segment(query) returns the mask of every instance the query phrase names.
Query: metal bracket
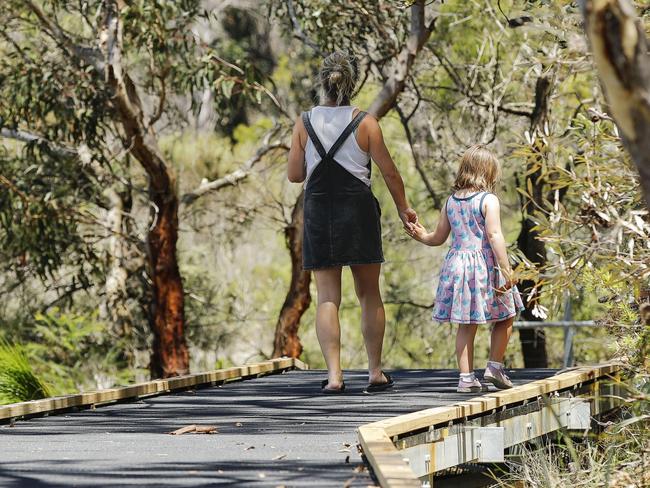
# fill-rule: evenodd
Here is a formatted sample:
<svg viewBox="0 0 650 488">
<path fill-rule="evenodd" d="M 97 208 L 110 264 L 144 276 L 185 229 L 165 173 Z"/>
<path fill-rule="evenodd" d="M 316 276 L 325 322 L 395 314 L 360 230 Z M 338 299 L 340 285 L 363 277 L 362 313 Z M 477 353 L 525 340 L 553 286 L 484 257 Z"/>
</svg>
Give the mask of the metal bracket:
<svg viewBox="0 0 650 488">
<path fill-rule="evenodd" d="M 589 430 L 591 427 L 591 408 L 590 401 L 577 398 L 569 398 L 570 405 L 565 414 L 567 418 L 566 421 L 566 428 L 572 430 Z"/>
<path fill-rule="evenodd" d="M 473 431 L 474 445 L 474 454 L 476 462 L 483 463 L 504 462 L 504 452 L 505 448 L 504 441 L 504 427 L 467 427 L 466 431 Z"/>
</svg>

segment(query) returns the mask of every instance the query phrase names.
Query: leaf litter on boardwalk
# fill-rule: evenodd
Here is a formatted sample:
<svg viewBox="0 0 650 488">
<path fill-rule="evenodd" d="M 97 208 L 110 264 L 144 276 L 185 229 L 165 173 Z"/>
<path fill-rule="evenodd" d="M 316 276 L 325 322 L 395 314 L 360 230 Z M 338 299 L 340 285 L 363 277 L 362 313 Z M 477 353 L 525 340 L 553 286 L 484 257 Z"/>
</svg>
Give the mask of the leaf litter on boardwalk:
<svg viewBox="0 0 650 488">
<path fill-rule="evenodd" d="M 215 426 L 205 425 L 200 425 L 193 424 L 180 428 L 168 433 L 171 435 L 182 435 L 187 433 L 208 434 L 213 434 L 217 433 L 217 429 Z"/>
</svg>

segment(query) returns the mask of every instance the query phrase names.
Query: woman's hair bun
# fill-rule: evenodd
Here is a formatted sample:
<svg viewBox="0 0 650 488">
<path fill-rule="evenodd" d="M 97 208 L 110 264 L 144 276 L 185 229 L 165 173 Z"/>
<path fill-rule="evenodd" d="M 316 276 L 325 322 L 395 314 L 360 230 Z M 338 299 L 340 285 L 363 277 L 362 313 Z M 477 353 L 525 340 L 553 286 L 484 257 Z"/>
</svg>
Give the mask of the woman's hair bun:
<svg viewBox="0 0 650 488">
<path fill-rule="evenodd" d="M 343 76 L 341 72 L 339 71 L 332 71 L 329 76 L 328 80 L 330 84 L 335 85 L 337 84 L 342 80 Z"/>
<path fill-rule="evenodd" d="M 352 96 L 358 77 L 358 71 L 356 59 L 345 51 L 336 51 L 323 59 L 320 74 L 320 82 L 324 98 L 331 101 L 335 101 L 337 105 L 341 105 L 344 101 L 348 102 Z"/>
</svg>

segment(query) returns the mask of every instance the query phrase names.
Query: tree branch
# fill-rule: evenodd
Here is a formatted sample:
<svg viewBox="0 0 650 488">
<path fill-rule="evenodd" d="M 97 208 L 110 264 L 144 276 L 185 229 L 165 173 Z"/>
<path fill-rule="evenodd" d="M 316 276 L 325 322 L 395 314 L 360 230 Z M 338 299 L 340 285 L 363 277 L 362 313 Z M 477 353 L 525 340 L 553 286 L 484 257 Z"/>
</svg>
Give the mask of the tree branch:
<svg viewBox="0 0 650 488">
<path fill-rule="evenodd" d="M 71 148 L 53 143 L 39 135 L 22 130 L 17 129 L 17 130 L 5 128 L 0 128 L 0 137 L 16 140 L 27 143 L 35 143 L 45 145 L 51 152 L 61 156 L 77 156 L 78 154 L 76 149 Z"/>
<path fill-rule="evenodd" d="M 370 106 L 369 113 L 380 119 L 395 105 L 397 98 L 404 88 L 414 62 L 417 56 L 433 31 L 437 17 L 433 18 L 428 25 L 425 22 L 425 0 L 417 0 L 411 7 L 411 18 L 409 38 L 397 57 L 396 65 L 392 74 L 388 76 L 380 92 Z"/>
<path fill-rule="evenodd" d="M 104 65 L 101 54 L 99 50 L 91 47 L 78 45 L 72 39 L 67 32 L 62 29 L 58 24 L 50 19 L 42 8 L 33 1 L 27 0 L 26 3 L 29 9 L 32 11 L 48 34 L 62 47 L 67 50 L 77 58 L 85 63 L 94 67 L 99 72 L 104 72 Z"/>
<path fill-rule="evenodd" d="M 289 148 L 283 143 L 276 142 L 271 144 L 266 144 L 258 149 L 253 157 L 248 160 L 238 169 L 222 177 L 210 182 L 204 181 L 194 190 L 184 194 L 181 199 L 181 204 L 190 205 L 195 202 L 198 198 L 212 192 L 217 191 L 226 187 L 233 186 L 245 179 L 250 175 L 254 166 L 268 153 L 276 149 L 282 149 L 288 152 Z"/>
<path fill-rule="evenodd" d="M 292 25 L 293 32 L 295 37 L 299 39 L 305 44 L 312 48 L 319 56 L 325 56 L 319 45 L 307 36 L 303 31 L 298 20 L 297 19 L 295 11 L 292 0 L 286 0 L 287 11 Z"/>
</svg>

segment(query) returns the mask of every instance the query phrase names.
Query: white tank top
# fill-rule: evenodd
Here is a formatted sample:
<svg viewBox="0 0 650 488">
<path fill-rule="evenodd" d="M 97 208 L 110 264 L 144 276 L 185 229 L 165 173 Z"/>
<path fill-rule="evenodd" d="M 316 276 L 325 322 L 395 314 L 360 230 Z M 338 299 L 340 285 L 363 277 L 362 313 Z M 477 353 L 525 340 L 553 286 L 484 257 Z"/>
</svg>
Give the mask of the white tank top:
<svg viewBox="0 0 650 488">
<path fill-rule="evenodd" d="M 310 121 L 316 134 L 320 140 L 325 150 L 328 151 L 352 119 L 356 107 L 348 106 L 339 106 L 335 107 L 323 106 L 316 106 L 310 110 Z M 356 133 L 352 133 L 345 141 L 334 156 L 335 160 L 349 172 L 370 187 L 370 172 L 368 166 L 369 154 L 361 149 L 356 141 Z M 316 166 L 320 163 L 321 158 L 312 141 L 309 137 L 305 149 L 306 176 L 305 185 Z"/>
</svg>

